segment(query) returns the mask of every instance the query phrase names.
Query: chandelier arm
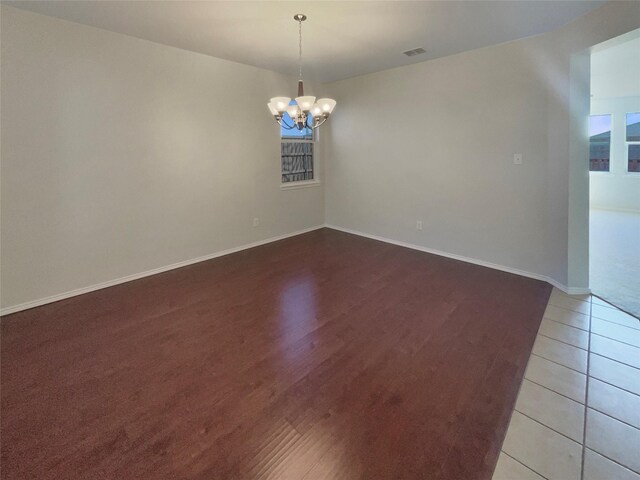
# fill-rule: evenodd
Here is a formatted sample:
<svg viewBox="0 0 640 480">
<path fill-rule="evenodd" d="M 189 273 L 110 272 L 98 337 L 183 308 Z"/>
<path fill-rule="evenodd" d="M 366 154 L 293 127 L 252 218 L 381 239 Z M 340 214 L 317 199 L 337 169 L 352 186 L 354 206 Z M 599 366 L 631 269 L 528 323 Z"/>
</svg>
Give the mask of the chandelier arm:
<svg viewBox="0 0 640 480">
<path fill-rule="evenodd" d="M 311 128 L 317 128 L 319 127 L 329 118 L 328 115 L 324 116 L 323 114 L 323 118 L 315 125 Z"/>
<path fill-rule="evenodd" d="M 288 130 L 291 130 L 296 127 L 293 125 L 291 126 L 286 123 L 283 118 L 279 118 L 281 119 L 277 119 L 278 124 L 282 126 L 284 128 Z"/>
</svg>

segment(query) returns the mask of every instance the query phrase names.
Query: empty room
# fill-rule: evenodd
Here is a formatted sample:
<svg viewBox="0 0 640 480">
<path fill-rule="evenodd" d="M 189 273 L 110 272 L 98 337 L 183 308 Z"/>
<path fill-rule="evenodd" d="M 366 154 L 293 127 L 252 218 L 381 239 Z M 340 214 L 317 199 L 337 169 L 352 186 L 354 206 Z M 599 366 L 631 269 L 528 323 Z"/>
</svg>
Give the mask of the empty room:
<svg viewBox="0 0 640 480">
<path fill-rule="evenodd" d="M 394 480 L 640 480 L 640 322 L 637 311 L 640 271 L 639 197 L 640 1 L 206 1 L 0 1 L 0 479 L 5 480 L 181 479 Z"/>
</svg>

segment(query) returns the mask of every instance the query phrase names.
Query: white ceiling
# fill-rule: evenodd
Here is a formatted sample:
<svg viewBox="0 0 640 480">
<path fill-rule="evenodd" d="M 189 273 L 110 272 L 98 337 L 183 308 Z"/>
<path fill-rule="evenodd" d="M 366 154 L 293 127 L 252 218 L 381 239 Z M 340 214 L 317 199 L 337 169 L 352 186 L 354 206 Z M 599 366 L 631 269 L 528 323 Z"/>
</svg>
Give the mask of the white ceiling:
<svg viewBox="0 0 640 480">
<path fill-rule="evenodd" d="M 304 13 L 310 18 L 303 24 L 305 77 L 322 82 L 328 82 L 462 52 L 550 31 L 601 5 L 603 1 L 305 1 L 97 1 L 16 1 L 2 2 L 12 6 L 238 62 L 289 74 L 297 74 L 297 24 L 292 18 L 295 13 Z M 410 58 L 403 55 L 403 51 L 423 46 L 428 53 Z"/>
</svg>

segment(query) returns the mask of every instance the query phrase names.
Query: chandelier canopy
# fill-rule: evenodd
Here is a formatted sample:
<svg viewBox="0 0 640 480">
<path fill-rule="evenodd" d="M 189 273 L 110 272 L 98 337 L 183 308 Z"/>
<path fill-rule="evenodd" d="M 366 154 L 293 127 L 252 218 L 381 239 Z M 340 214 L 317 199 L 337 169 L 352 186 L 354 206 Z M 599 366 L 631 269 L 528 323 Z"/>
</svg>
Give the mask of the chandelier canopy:
<svg viewBox="0 0 640 480">
<path fill-rule="evenodd" d="M 290 130 L 296 128 L 300 130 L 307 128 L 316 129 L 326 121 L 335 107 L 336 101 L 329 98 L 323 98 L 316 101 L 316 97 L 312 96 L 305 96 L 304 91 L 302 69 L 302 22 L 306 20 L 306 15 L 302 14 L 297 14 L 293 17 L 299 24 L 299 68 L 298 95 L 293 103 L 289 97 L 275 97 L 270 100 L 268 107 L 277 122 L 285 129 Z M 284 118 L 285 113 L 287 113 L 293 124 L 289 125 Z"/>
</svg>

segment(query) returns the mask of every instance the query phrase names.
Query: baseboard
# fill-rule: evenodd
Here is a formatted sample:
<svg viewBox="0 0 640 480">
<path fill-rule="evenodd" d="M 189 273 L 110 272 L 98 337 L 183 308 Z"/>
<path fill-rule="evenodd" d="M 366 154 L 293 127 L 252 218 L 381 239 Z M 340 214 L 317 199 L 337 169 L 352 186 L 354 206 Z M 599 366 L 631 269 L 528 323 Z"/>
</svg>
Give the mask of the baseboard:
<svg viewBox="0 0 640 480">
<path fill-rule="evenodd" d="M 150 276 L 241 251 L 313 231 L 322 228 L 328 228 L 359 236 L 437 255 L 478 265 L 514 274 L 547 282 L 570 295 L 587 294 L 591 293 L 590 289 L 571 287 L 564 285 L 549 277 L 534 273 L 464 256 L 425 247 L 366 233 L 329 224 L 324 224 L 301 230 L 221 251 L 207 255 L 108 281 L 54 295 L 44 298 L 0 309 L 0 316 L 8 315 L 14 313 L 83 294 Z"/>
<path fill-rule="evenodd" d="M 571 295 L 586 294 L 591 294 L 590 289 L 586 288 L 581 288 L 569 287 L 549 277 L 542 275 L 473 258 L 421 246 L 391 239 L 358 231 L 330 224 L 325 224 L 325 227 L 343 232 L 368 238 L 428 253 L 453 259 L 510 273 L 546 282 Z"/>
<path fill-rule="evenodd" d="M 568 287 L 559 283 L 552 279 L 548 278 L 547 281 L 551 284 L 555 286 L 569 295 L 588 295 L 592 294 L 591 288 L 579 287 Z"/>
<path fill-rule="evenodd" d="M 324 227 L 324 225 L 318 225 L 309 228 L 274 237 L 269 238 L 248 244 L 217 252 L 196 258 L 187 260 L 135 274 L 77 289 L 54 295 L 44 298 L 0 309 L 0 316 L 11 314 L 24 310 L 55 302 L 72 297 L 124 283 L 194 264 L 259 246 L 313 231 Z"/>
<path fill-rule="evenodd" d="M 590 206 L 590 210 L 598 210 L 610 212 L 625 213 L 635 214 L 636 215 L 640 215 L 640 210 L 636 209 L 614 208 L 605 207 L 597 206 Z"/>
</svg>

